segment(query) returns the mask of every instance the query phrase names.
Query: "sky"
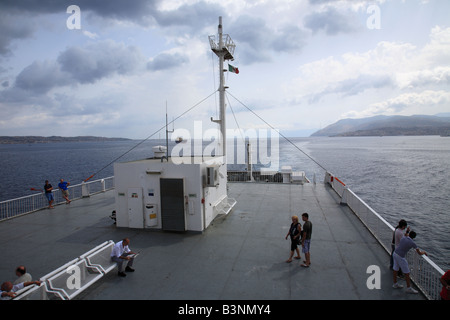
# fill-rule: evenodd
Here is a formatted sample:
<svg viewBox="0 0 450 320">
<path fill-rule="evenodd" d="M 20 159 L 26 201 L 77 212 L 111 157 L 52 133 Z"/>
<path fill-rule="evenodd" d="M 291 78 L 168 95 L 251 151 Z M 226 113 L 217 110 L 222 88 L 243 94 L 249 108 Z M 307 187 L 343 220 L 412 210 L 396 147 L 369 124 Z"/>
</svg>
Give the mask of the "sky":
<svg viewBox="0 0 450 320">
<path fill-rule="evenodd" d="M 267 128 L 261 118 L 284 135 L 305 137 L 341 119 L 386 115 L 440 114 L 450 112 L 450 0 L 254 0 L 132 0 L 69 0 L 1 0 L 0 8 L 0 136 L 98 136 L 136 139 L 165 137 L 166 110 L 170 121 L 175 120 L 170 129 L 205 130 L 219 127 L 210 120 L 219 118 L 218 94 L 219 70 L 217 57 L 211 51 L 208 36 L 216 35 L 219 16 L 223 18 L 223 32 L 230 35 L 236 45 L 234 60 L 225 62 L 239 68 L 239 74 L 225 72 L 227 91 L 227 127 L 245 130 Z M 80 11 L 70 9 L 75 4 Z"/>
</svg>

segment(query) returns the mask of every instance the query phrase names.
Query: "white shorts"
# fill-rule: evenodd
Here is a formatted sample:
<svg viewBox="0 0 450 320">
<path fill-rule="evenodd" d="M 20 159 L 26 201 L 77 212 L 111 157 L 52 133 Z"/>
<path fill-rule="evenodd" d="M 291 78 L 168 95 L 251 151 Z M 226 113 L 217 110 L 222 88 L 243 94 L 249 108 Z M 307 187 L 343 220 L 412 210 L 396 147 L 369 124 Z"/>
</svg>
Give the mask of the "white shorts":
<svg viewBox="0 0 450 320">
<path fill-rule="evenodd" d="M 398 271 L 399 271 L 400 268 L 401 270 L 404 274 L 408 274 L 410 273 L 410 269 L 409 269 L 407 260 L 406 259 L 401 257 L 397 254 L 394 251 L 393 255 L 393 259 L 394 263 L 393 266 L 393 270 Z"/>
</svg>

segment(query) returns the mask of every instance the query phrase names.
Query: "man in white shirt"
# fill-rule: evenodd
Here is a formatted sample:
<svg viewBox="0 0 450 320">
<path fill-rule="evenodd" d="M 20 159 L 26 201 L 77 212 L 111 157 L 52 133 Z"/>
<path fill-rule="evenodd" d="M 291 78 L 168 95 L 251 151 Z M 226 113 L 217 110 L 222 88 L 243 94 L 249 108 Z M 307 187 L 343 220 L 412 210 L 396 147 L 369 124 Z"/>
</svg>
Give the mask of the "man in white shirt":
<svg viewBox="0 0 450 320">
<path fill-rule="evenodd" d="M 18 266 L 16 269 L 16 275 L 19 277 L 13 282 L 13 286 L 14 285 L 25 282 L 31 282 L 32 280 L 32 278 L 30 274 L 26 272 L 26 270 L 25 266 Z"/>
<path fill-rule="evenodd" d="M 117 263 L 118 269 L 118 275 L 122 277 L 126 276 L 123 269 L 123 263 L 125 260 L 128 261 L 125 271 L 130 272 L 134 272 L 134 269 L 132 267 L 136 253 L 131 251 L 128 246 L 131 241 L 127 238 L 120 241 L 115 244 L 111 253 L 111 260 Z"/>
</svg>

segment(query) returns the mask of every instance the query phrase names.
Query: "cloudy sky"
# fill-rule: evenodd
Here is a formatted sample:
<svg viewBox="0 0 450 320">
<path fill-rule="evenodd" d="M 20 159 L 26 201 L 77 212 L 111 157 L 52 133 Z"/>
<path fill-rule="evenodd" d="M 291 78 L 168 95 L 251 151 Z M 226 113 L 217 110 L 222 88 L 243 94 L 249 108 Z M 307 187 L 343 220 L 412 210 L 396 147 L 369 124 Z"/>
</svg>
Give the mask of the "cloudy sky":
<svg viewBox="0 0 450 320">
<path fill-rule="evenodd" d="M 218 70 L 217 57 L 211 53 L 208 37 L 217 33 L 218 16 L 223 16 L 224 33 L 229 34 L 236 44 L 235 60 L 229 63 L 239 68 L 240 74 L 225 73 L 228 90 L 227 126 L 232 128 L 238 126 L 243 129 L 265 127 L 264 123 L 245 108 L 241 102 L 287 136 L 305 136 L 340 119 L 384 115 L 438 114 L 450 111 L 450 1 L 446 0 L 254 0 L 132 0 L 59 0 L 1 0 L 0 8 L 0 135 L 57 135 L 66 136 L 89 135 L 143 139 L 155 132 L 165 124 L 166 102 L 170 121 L 203 100 L 197 107 L 175 122 L 175 128 L 192 128 L 194 121 L 202 121 L 203 130 L 218 126 L 209 120 L 218 117 Z M 79 21 L 67 8 L 76 4 L 80 9 Z"/>
</svg>

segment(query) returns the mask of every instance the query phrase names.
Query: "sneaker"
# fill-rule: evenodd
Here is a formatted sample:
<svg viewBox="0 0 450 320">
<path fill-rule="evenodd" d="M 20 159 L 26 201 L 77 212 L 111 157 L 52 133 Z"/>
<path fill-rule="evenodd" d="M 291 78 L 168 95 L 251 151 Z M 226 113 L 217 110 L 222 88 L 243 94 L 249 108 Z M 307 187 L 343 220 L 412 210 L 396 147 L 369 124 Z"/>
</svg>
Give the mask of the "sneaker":
<svg viewBox="0 0 450 320">
<path fill-rule="evenodd" d="M 400 289 L 403 288 L 403 285 L 398 284 L 398 282 L 396 283 L 394 283 L 392 287 L 396 289 Z"/>
<path fill-rule="evenodd" d="M 136 270 L 128 266 L 126 266 L 125 271 L 129 272 L 133 272 Z"/>
<path fill-rule="evenodd" d="M 410 287 L 409 286 L 406 290 L 406 293 L 415 294 L 419 293 L 418 292 L 418 291 Z"/>
<path fill-rule="evenodd" d="M 118 272 L 118 276 L 122 277 L 126 277 L 126 274 L 123 272 Z"/>
</svg>

